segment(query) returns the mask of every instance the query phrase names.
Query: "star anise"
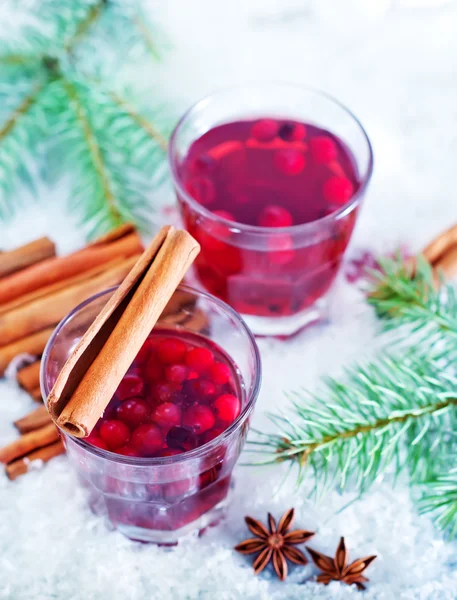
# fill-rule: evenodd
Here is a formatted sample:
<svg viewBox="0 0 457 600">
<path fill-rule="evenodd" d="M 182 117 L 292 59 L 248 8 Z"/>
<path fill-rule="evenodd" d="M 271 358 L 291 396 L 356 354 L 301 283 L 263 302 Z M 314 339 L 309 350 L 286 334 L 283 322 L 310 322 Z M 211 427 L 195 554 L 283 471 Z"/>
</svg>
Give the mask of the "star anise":
<svg viewBox="0 0 457 600">
<path fill-rule="evenodd" d="M 292 508 L 285 513 L 280 520 L 278 526 L 272 515 L 268 513 L 268 528 L 260 522 L 248 516 L 244 518 L 249 529 L 256 537 L 244 541 L 236 546 L 235 550 L 243 554 L 259 553 L 253 564 L 255 574 L 259 574 L 272 559 L 273 566 L 278 577 L 282 581 L 286 579 L 288 572 L 287 559 L 296 564 L 305 565 L 309 562 L 304 554 L 293 546 L 304 542 L 315 534 L 313 532 L 302 530 L 289 531 L 294 517 L 294 509 Z"/>
<path fill-rule="evenodd" d="M 341 537 L 334 559 L 307 547 L 314 563 L 322 572 L 317 578 L 318 582 L 328 585 L 332 580 L 344 582 L 349 585 L 355 584 L 360 591 L 365 589 L 364 583 L 370 581 L 361 574 L 376 557 L 375 555 L 353 561 L 351 564 L 347 565 L 348 555 L 344 541 L 344 537 Z"/>
</svg>

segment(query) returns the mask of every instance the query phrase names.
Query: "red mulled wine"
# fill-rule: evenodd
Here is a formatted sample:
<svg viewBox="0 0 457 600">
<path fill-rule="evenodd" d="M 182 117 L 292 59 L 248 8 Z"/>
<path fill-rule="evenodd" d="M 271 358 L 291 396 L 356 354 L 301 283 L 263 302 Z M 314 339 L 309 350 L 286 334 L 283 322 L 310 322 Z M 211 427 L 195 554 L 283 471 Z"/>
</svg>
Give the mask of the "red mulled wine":
<svg viewBox="0 0 457 600">
<path fill-rule="evenodd" d="M 202 246 L 196 265 L 199 277 L 209 291 L 227 301 L 240 313 L 262 316 L 282 316 L 294 314 L 310 306 L 328 290 L 338 270 L 355 222 L 356 210 L 350 210 L 331 222 L 323 221 L 322 230 L 305 239 L 298 229 L 280 229 L 312 223 L 338 211 L 350 201 L 361 185 L 354 158 L 346 145 L 331 132 L 311 124 L 290 120 L 266 118 L 258 120 L 240 120 L 216 126 L 194 141 L 177 167 L 178 175 L 184 189 L 195 201 L 209 211 L 214 218 L 206 218 L 180 196 L 186 227 Z M 263 236 L 254 242 L 249 236 L 252 231 L 243 226 L 254 227 L 260 235 L 260 228 L 268 228 Z"/>
<path fill-rule="evenodd" d="M 240 414 L 244 399 L 241 377 L 231 359 L 217 344 L 198 334 L 158 328 L 151 333 L 90 436 L 84 440 L 95 446 L 126 457 L 161 458 L 177 456 L 193 450 L 214 439 L 226 430 Z M 110 520 L 118 525 L 127 525 L 155 530 L 176 530 L 195 520 L 223 500 L 227 494 L 233 462 L 230 457 L 225 465 L 225 452 L 222 446 L 214 451 L 219 454 L 217 462 L 205 471 L 203 463 L 201 472 L 184 474 L 181 467 L 169 467 L 169 481 L 138 484 L 133 491 L 142 502 L 132 503 L 127 509 L 123 499 L 114 497 L 122 494 L 123 484 L 116 479 L 111 482 L 113 497 L 106 501 Z M 129 483 L 130 488 L 136 484 Z"/>
</svg>

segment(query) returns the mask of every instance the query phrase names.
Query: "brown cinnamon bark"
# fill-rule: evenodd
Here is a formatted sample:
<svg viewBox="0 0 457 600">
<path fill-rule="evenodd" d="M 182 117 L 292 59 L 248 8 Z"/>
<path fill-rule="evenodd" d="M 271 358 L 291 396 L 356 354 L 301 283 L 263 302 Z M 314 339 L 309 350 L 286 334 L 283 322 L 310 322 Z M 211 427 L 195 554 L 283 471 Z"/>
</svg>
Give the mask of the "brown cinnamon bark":
<svg viewBox="0 0 457 600">
<path fill-rule="evenodd" d="M 59 432 L 53 423 L 39 429 L 30 432 L 23 435 L 16 440 L 4 447 L 0 449 L 0 462 L 6 464 L 18 458 L 28 454 L 38 448 L 51 444 L 59 439 Z"/>
<path fill-rule="evenodd" d="M 28 472 L 33 461 L 40 460 L 45 463 L 57 456 L 65 453 L 65 448 L 61 440 L 41 448 L 30 453 L 26 456 L 12 462 L 5 467 L 6 474 L 11 481 L 22 475 Z"/>
<path fill-rule="evenodd" d="M 24 367 L 18 371 L 17 376 L 17 380 L 20 386 L 29 391 L 33 390 L 39 386 L 40 382 L 40 369 L 41 361 L 38 360 L 31 364 Z"/>
<path fill-rule="evenodd" d="M 29 393 L 32 398 L 35 402 L 40 402 L 40 404 L 43 400 L 42 393 L 41 394 L 41 389 L 38 385 L 38 387 L 33 389 L 34 390 L 29 391 Z"/>
<path fill-rule="evenodd" d="M 199 251 L 199 244 L 185 231 L 176 231 L 171 227 L 162 229 L 132 270 L 110 299 L 65 364 L 47 401 L 49 412 L 58 425 L 68 433 L 80 438 L 88 435 L 104 410 L 130 365 L 166 306 L 182 278 Z"/>
<path fill-rule="evenodd" d="M 0 339 L 4 344 L 8 344 L 41 330 L 54 323 L 59 321 L 80 303 L 95 294 L 121 282 L 136 262 L 138 257 L 134 256 L 127 259 L 120 264 L 90 279 L 79 282 L 67 288 L 62 289 L 51 295 L 38 298 L 31 302 L 20 306 L 7 313 L 0 315 Z"/>
<path fill-rule="evenodd" d="M 0 256 L 0 278 L 8 275 L 51 257 L 55 256 L 55 245 L 48 237 L 43 237 L 10 251 L 2 252 Z"/>
<path fill-rule="evenodd" d="M 15 421 L 14 425 L 18 430 L 22 434 L 24 434 L 41 428 L 52 423 L 52 420 L 45 406 L 40 406 L 34 410 L 23 417 Z"/>
<path fill-rule="evenodd" d="M 3 376 L 7 367 L 14 357 L 25 353 L 34 356 L 40 356 L 42 353 L 46 345 L 54 330 L 54 326 L 52 326 L 25 337 L 15 342 L 0 347 L 0 377 Z M 56 322 L 51 325 L 57 325 L 57 320 Z"/>
<path fill-rule="evenodd" d="M 87 246 L 89 247 L 94 246 L 98 246 L 113 242 L 132 233 L 136 231 L 136 226 L 132 223 L 126 223 L 97 238 Z"/>
<path fill-rule="evenodd" d="M 143 249 L 140 238 L 137 233 L 131 233 L 112 242 L 102 243 L 88 247 L 67 256 L 48 259 L 2 279 L 0 283 L 0 305 L 11 301 L 19 297 L 32 292 L 38 289 L 72 277 L 119 258 L 127 258 L 140 253 Z"/>
</svg>

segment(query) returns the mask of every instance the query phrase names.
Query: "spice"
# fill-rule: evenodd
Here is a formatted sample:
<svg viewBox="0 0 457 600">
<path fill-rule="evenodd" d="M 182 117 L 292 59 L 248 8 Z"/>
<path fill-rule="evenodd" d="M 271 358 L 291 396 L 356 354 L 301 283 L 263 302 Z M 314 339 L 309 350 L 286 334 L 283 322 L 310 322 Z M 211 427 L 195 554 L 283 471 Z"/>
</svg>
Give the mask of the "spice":
<svg viewBox="0 0 457 600">
<path fill-rule="evenodd" d="M 314 563 L 322 572 L 317 578 L 318 582 L 327 585 L 333 580 L 340 581 L 349 585 L 355 584 L 360 591 L 365 589 L 365 583 L 369 581 L 362 573 L 376 557 L 375 555 L 353 561 L 352 563 L 348 565 L 348 553 L 345 546 L 344 537 L 341 537 L 338 547 L 335 554 L 335 558 L 332 558 L 307 547 L 308 552 L 309 552 Z"/>
<path fill-rule="evenodd" d="M 1 253 L 0 270 L 0 277 L 11 274 L 50 257 L 55 256 L 55 246 L 53 242 L 47 238 L 43 237 L 10 251 Z"/>
<path fill-rule="evenodd" d="M 173 227 L 164 227 L 159 233 L 112 296 L 78 344 L 62 369 L 47 401 L 49 412 L 58 425 L 68 433 L 77 437 L 84 437 L 89 435 L 147 337 L 159 318 L 180 282 L 199 251 L 199 245 L 186 231 L 175 231 Z"/>
<path fill-rule="evenodd" d="M 23 417 L 15 421 L 14 425 L 18 431 L 22 434 L 38 429 L 52 423 L 52 421 L 47 410 L 45 406 L 40 406 L 34 410 Z"/>
<path fill-rule="evenodd" d="M 64 453 L 65 448 L 61 440 L 38 449 L 17 460 L 10 463 L 6 466 L 5 471 L 9 479 L 13 480 L 23 474 L 27 473 L 30 467 L 34 461 L 40 460 L 45 463 L 55 457 Z"/>
<path fill-rule="evenodd" d="M 4 447 L 0 449 L 0 462 L 6 464 L 18 458 L 28 454 L 35 449 L 48 445 L 55 442 L 59 439 L 59 432 L 52 422 L 42 427 L 22 435 L 16 440 Z"/>
<path fill-rule="evenodd" d="M 243 554 L 259 553 L 253 564 L 255 574 L 259 574 L 271 560 L 278 578 L 282 581 L 286 579 L 288 572 L 287 560 L 300 565 L 306 565 L 308 561 L 304 554 L 293 546 L 303 543 L 315 534 L 306 530 L 297 530 L 289 531 L 294 519 L 294 509 L 290 508 L 282 517 L 277 525 L 272 515 L 268 512 L 268 528 L 259 521 L 248 516 L 244 518 L 249 529 L 256 537 L 244 541 L 236 546 L 235 550 Z"/>
</svg>

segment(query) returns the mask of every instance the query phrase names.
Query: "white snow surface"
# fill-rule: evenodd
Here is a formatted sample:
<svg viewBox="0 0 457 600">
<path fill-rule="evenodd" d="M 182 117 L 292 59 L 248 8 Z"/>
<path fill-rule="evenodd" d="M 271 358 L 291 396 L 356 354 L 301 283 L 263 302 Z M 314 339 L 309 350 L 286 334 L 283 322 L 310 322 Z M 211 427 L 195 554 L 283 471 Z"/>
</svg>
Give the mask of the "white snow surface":
<svg viewBox="0 0 457 600">
<path fill-rule="evenodd" d="M 457 137 L 457 2 L 342 0 L 169 0 L 151 8 L 160 18 L 174 46 L 162 68 L 141 76 L 159 81 L 155 88 L 182 108 L 220 86 L 255 81 L 282 80 L 324 89 L 347 104 L 363 122 L 374 145 L 375 173 L 348 254 L 364 249 L 379 252 L 391 251 L 404 242 L 414 251 L 457 218 L 456 169 Z M 364 598 L 372 600 L 449 600 L 457 598 L 457 544 L 445 541 L 426 517 L 418 517 L 405 480 L 392 489 L 390 480 L 379 481 L 360 501 L 351 493 L 330 493 L 315 505 L 307 500 L 306 489 L 296 489 L 294 475 L 274 494 L 284 475 L 282 467 L 236 467 L 236 487 L 226 521 L 200 538 L 190 538 L 172 550 L 132 542 L 110 529 L 86 507 L 86 498 L 64 456 L 12 483 L 0 472 L 0 598 L 11 600 L 122 600 L 203 599 L 349 599 L 361 597 L 355 588 L 336 583 L 325 588 L 311 581 L 316 572 L 312 567 L 294 568 L 286 583 L 279 583 L 269 570 L 257 578 L 252 573 L 251 560 L 232 551 L 234 545 L 249 535 L 242 518 L 246 513 L 263 520 L 269 510 L 279 517 L 290 505 L 296 508 L 296 526 L 319 531 L 310 546 L 332 554 L 342 534 L 354 558 L 375 553 L 379 556 L 366 572 L 371 582 Z M 359 290 L 341 277 L 337 284 L 330 323 L 307 330 L 290 341 L 259 340 L 265 374 L 253 424 L 258 428 L 270 427 L 264 413 L 285 406 L 283 391 L 303 386 L 315 390 L 320 375 L 340 373 L 343 366 L 365 357 L 375 338 L 376 323 Z M 65 212 L 64 203 L 68 190 L 64 184 L 54 189 L 39 188 L 40 198 L 8 225 L 0 224 L 0 244 L 5 249 L 47 233 L 56 240 L 62 253 L 81 246 L 84 237 Z M 33 408 L 32 401 L 9 380 L 0 382 L 0 444 L 16 438 L 11 422 Z M 119 77 L 138 77 L 138 72 L 119 72 Z M 162 195 L 165 203 L 174 202 L 169 190 Z"/>
</svg>

